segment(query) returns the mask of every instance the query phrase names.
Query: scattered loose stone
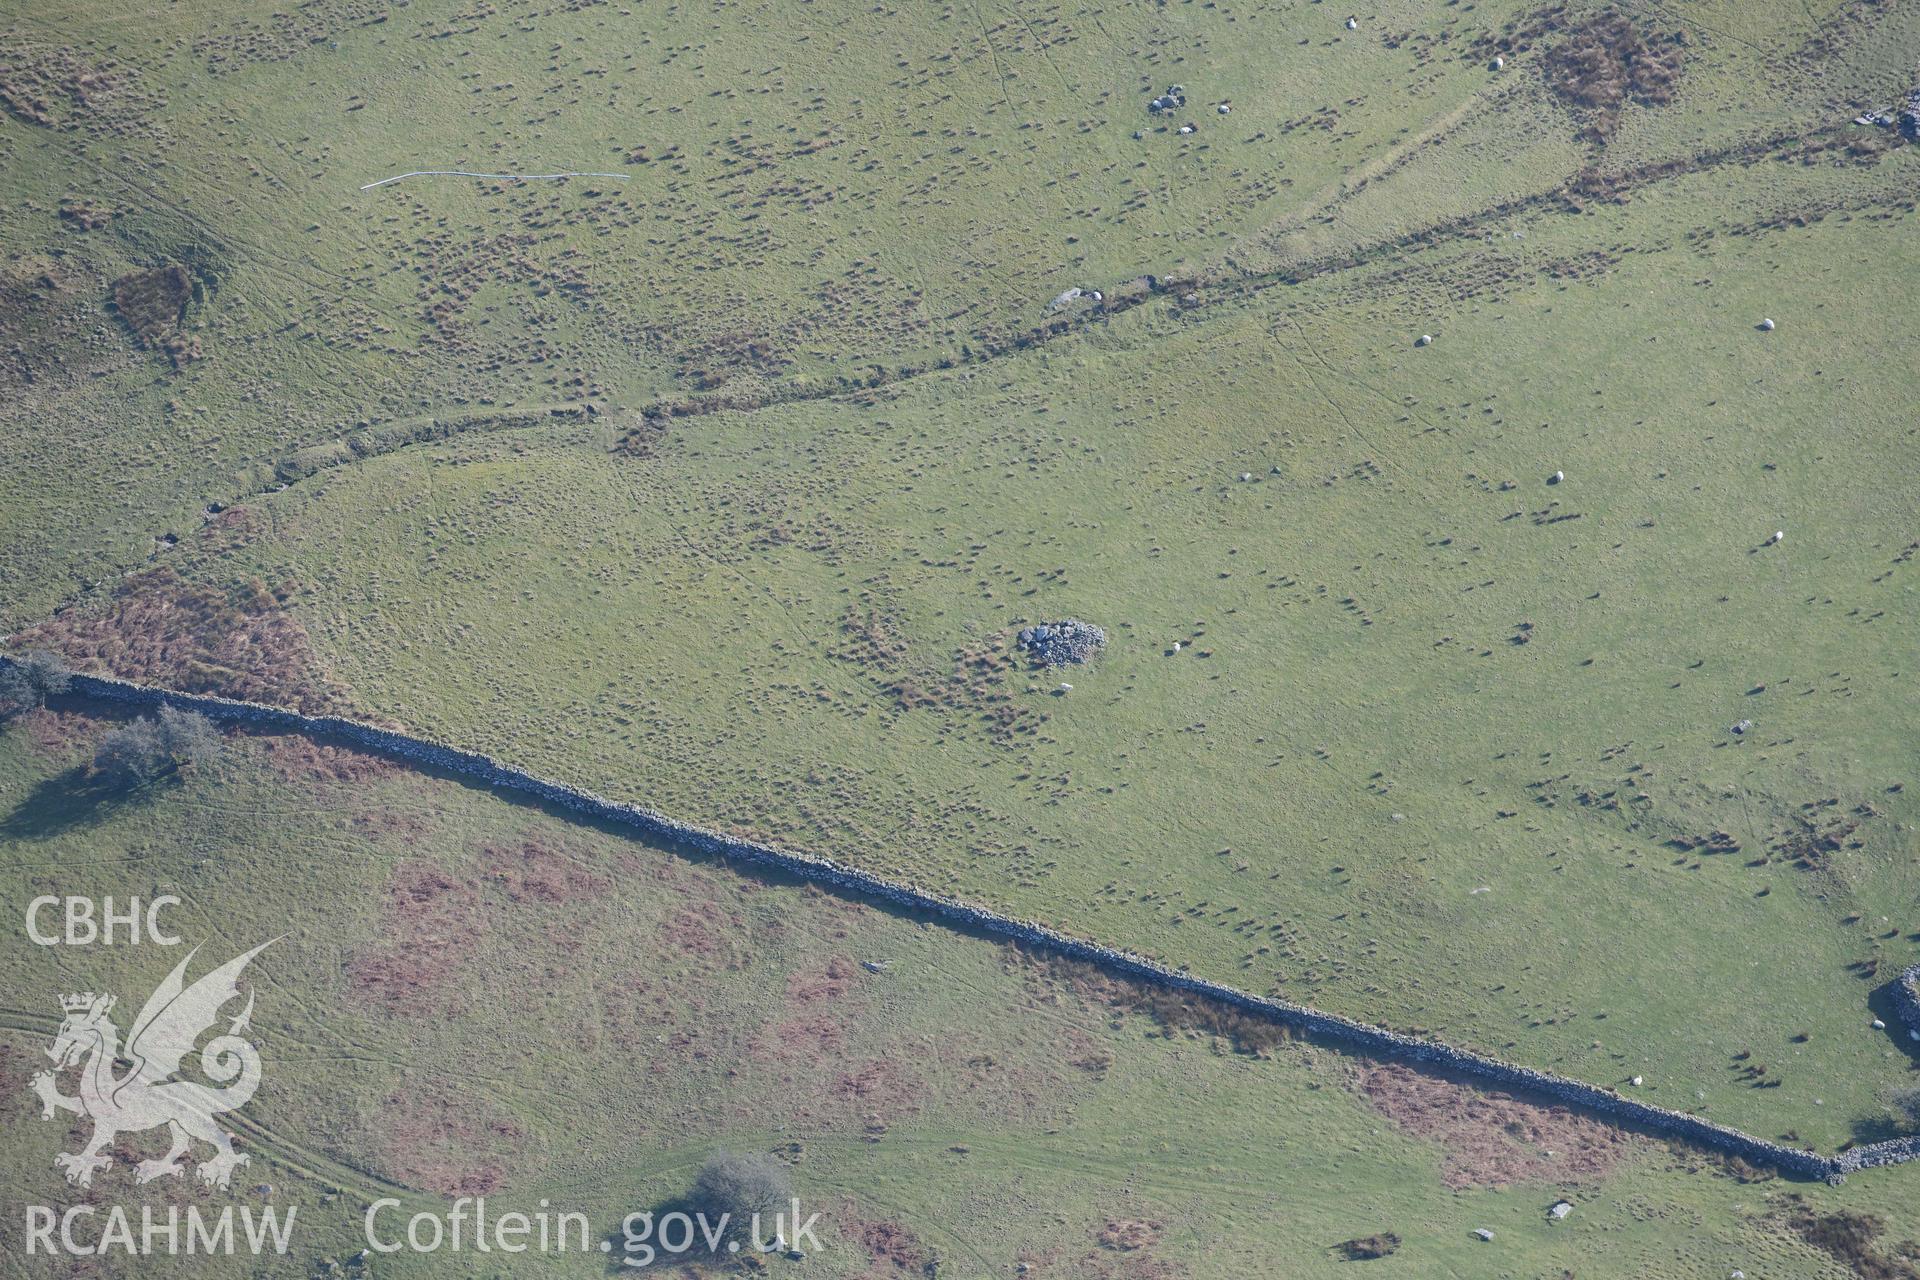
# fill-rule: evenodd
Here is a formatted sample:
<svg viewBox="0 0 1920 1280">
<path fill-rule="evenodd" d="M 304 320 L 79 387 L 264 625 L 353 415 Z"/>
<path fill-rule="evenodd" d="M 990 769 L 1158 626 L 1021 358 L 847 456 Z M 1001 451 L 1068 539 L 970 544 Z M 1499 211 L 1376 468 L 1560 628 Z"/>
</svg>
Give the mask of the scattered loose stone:
<svg viewBox="0 0 1920 1280">
<path fill-rule="evenodd" d="M 1483 1242 L 1491 1242 L 1494 1238 L 1494 1234 L 1490 1229 L 1481 1228 L 1476 1230 L 1472 1233 Z"/>
<path fill-rule="evenodd" d="M 1564 1219 L 1574 1210 L 1572 1204 L 1564 1200 L 1554 1204 L 1549 1210 L 1550 1217 L 1555 1220 Z"/>
<path fill-rule="evenodd" d="M 1021 648 L 1042 665 L 1051 666 L 1088 661 L 1104 647 L 1107 638 L 1103 628 L 1074 619 L 1066 619 L 1057 622 L 1037 624 L 1023 629 L 1018 633 L 1018 642 Z"/>
<path fill-rule="evenodd" d="M 1770 318 L 1764 318 L 1760 323 L 1758 327 L 1762 332 L 1771 332 L 1776 328 L 1775 321 Z"/>
<path fill-rule="evenodd" d="M 1431 345 L 1434 339 L 1432 335 L 1423 333 L 1416 341 L 1415 345 L 1418 347 L 1425 347 Z"/>
</svg>

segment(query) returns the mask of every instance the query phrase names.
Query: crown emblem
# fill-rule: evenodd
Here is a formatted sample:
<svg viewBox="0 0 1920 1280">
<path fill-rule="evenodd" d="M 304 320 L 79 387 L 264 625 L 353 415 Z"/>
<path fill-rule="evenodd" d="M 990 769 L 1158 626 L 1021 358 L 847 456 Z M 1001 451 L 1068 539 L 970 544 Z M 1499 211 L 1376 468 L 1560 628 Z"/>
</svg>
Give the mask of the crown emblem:
<svg viewBox="0 0 1920 1280">
<path fill-rule="evenodd" d="M 69 994 L 61 996 L 61 1004 L 64 1011 L 69 1012 L 77 1012 L 87 1010 L 96 998 L 92 992 L 87 993 Z"/>
</svg>

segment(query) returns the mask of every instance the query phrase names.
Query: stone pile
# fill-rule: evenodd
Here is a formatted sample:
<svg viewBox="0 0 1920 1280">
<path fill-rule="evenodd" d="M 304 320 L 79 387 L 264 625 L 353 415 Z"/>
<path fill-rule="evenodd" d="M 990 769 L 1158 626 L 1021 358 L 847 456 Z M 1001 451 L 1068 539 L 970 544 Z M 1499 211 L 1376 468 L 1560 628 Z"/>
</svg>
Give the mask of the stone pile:
<svg viewBox="0 0 1920 1280">
<path fill-rule="evenodd" d="M 1018 643 L 1035 661 L 1045 666 L 1084 663 L 1096 655 L 1106 644 L 1106 634 L 1101 627 L 1074 619 L 1067 619 L 1058 622 L 1037 624 L 1023 629 L 1018 633 Z"/>
</svg>

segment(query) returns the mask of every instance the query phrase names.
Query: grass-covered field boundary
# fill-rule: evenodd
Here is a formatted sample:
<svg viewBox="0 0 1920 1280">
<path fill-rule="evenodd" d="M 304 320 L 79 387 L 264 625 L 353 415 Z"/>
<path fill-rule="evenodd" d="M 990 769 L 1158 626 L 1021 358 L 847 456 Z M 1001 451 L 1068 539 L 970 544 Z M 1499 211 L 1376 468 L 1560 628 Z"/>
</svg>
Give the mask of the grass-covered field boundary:
<svg viewBox="0 0 1920 1280">
<path fill-rule="evenodd" d="M 215 722 L 322 738 L 545 803 L 556 809 L 730 860 L 778 870 L 834 891 L 927 915 L 956 926 L 1004 937 L 1046 952 L 1093 964 L 1116 975 L 1206 998 L 1265 1018 L 1350 1051 L 1453 1073 L 1480 1083 L 1550 1098 L 1623 1125 L 1690 1142 L 1795 1176 L 1837 1182 L 1850 1172 L 1920 1159 L 1920 1135 L 1861 1145 L 1831 1156 L 1779 1144 L 1691 1115 L 1622 1096 L 1606 1087 L 1506 1062 L 1433 1040 L 1415 1037 L 1201 978 L 1142 956 L 847 867 L 819 855 L 790 851 L 682 822 L 643 806 L 610 800 L 571 785 L 539 777 L 489 757 L 346 717 L 305 715 L 290 709 L 206 695 L 184 693 L 107 677 L 75 674 L 68 694 L 140 708 L 172 707 L 202 713 Z M 1902 1020 L 1920 1029 L 1920 965 L 1894 983 Z M 15 664 L 0 655 L 0 669 Z"/>
</svg>

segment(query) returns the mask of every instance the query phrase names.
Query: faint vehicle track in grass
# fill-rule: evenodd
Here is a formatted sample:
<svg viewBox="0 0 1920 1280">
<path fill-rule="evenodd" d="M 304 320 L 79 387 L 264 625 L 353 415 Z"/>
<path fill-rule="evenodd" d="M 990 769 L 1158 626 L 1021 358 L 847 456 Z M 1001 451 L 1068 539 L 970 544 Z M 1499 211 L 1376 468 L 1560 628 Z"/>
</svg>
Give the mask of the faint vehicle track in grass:
<svg viewBox="0 0 1920 1280">
<path fill-rule="evenodd" d="M 222 1113 L 221 1124 L 239 1138 L 246 1154 L 259 1154 L 321 1186 L 355 1194 L 364 1200 L 389 1195 L 425 1202 L 435 1198 L 424 1192 L 389 1180 L 370 1171 L 343 1162 L 283 1136 L 278 1131 L 241 1112 Z M 0 1005 L 0 1029 L 50 1038 L 58 1031 L 58 1019 Z"/>
<path fill-rule="evenodd" d="M 1158 299 L 1171 299 L 1203 320 L 1206 309 L 1256 296 L 1268 289 L 1374 266 L 1410 249 L 1474 235 L 1479 229 L 1522 213 L 1567 207 L 1588 185 L 1615 197 L 1726 165 L 1787 156 L 1831 145 L 1847 133 L 1845 126 L 1826 126 L 1732 143 L 1681 159 L 1650 163 L 1610 174 L 1589 170 L 1555 186 L 1335 254 L 1258 272 L 1227 268 L 1182 278 L 1146 277 L 1147 288 L 1122 294 L 1111 290 L 1101 304 L 1077 314 L 1054 317 L 1012 337 L 981 341 L 964 354 L 950 354 L 928 364 L 879 369 L 860 383 L 781 387 L 770 393 L 747 396 L 720 394 L 664 398 L 630 409 L 587 399 L 376 422 L 363 430 L 282 454 L 253 459 L 249 478 L 227 499 L 230 503 L 298 482 L 324 470 L 470 431 L 503 432 L 541 424 L 554 416 L 586 418 L 616 407 L 646 424 L 636 431 L 656 431 L 672 419 L 724 412 L 750 413 L 791 404 L 866 399 L 934 374 L 979 367 L 1093 328 L 1108 319 Z M 252 242 L 238 245 L 193 211 L 159 195 L 152 183 L 139 183 L 77 151 L 73 160 L 168 210 L 220 249 L 256 251 L 312 284 L 317 276 L 350 285 L 349 278 Z M 1377 161 L 1385 175 L 1424 141 L 1458 126 L 1455 117 L 1482 99 L 1478 94 L 1413 141 Z M 1335 206 L 1353 187 L 1344 182 L 1331 198 Z M 328 377 L 335 391 L 346 396 L 347 388 Z M 84 590 L 62 601 L 68 605 L 88 594 Z"/>
<path fill-rule="evenodd" d="M 434 176 L 456 176 L 482 179 L 516 181 L 555 181 L 576 178 L 604 178 L 627 182 L 631 175 L 598 172 L 566 171 L 547 174 L 507 173 L 487 173 L 449 169 L 409 171 L 362 185 L 358 190 L 367 191 L 415 177 Z"/>
<path fill-rule="evenodd" d="M 1281 286 L 1372 266 L 1404 250 L 1449 238 L 1471 238 L 1481 226 L 1523 213 L 1562 206 L 1582 180 L 1603 183 L 1609 194 L 1622 195 L 1718 167 L 1784 154 L 1845 135 L 1835 126 L 1804 133 L 1782 133 L 1700 154 L 1685 161 L 1656 162 L 1611 175 L 1590 172 L 1567 184 L 1410 231 L 1347 254 L 1323 257 L 1288 267 L 1256 272 L 1228 271 L 1182 279 L 1152 277 L 1147 291 L 1127 297 L 1113 297 L 1079 315 L 1054 319 L 1009 340 L 930 366 L 911 366 L 877 375 L 861 386 L 793 387 L 757 396 L 703 395 L 657 400 L 632 411 L 650 423 L 729 412 L 750 413 L 789 405 L 853 399 L 958 369 L 982 366 L 1069 336 L 1157 299 L 1172 298 L 1200 312 Z M 584 418 L 602 411 L 596 401 L 584 400 L 544 403 L 442 417 L 428 416 L 377 423 L 365 434 L 371 443 L 361 448 L 352 436 L 316 443 L 272 462 L 279 482 L 295 483 L 318 471 L 472 431 L 499 432 L 534 426 L 556 417 Z M 256 495 L 280 486 L 269 481 L 250 491 Z"/>
</svg>

